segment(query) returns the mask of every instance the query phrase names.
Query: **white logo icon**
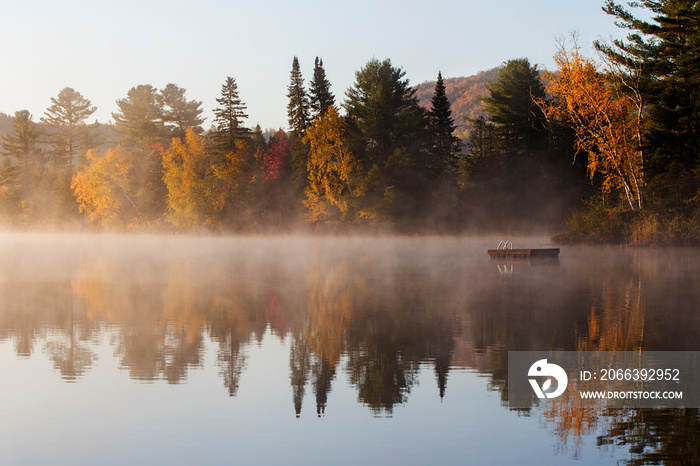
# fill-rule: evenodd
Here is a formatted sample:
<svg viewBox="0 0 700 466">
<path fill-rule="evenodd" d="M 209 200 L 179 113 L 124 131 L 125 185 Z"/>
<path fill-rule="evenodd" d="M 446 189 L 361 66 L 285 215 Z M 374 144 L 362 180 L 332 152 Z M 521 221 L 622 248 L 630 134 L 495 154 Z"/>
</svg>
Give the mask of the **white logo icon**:
<svg viewBox="0 0 700 466">
<path fill-rule="evenodd" d="M 551 377 L 545 380 L 541 388 L 535 379 L 528 379 L 536 395 L 540 398 L 555 398 L 561 395 L 566 389 L 568 382 L 568 378 L 566 372 L 559 366 L 555 364 L 549 364 L 546 359 L 541 359 L 533 364 L 528 371 L 528 377 Z M 556 390 L 551 392 L 547 392 L 551 387 L 552 378 L 556 379 L 557 383 Z"/>
</svg>

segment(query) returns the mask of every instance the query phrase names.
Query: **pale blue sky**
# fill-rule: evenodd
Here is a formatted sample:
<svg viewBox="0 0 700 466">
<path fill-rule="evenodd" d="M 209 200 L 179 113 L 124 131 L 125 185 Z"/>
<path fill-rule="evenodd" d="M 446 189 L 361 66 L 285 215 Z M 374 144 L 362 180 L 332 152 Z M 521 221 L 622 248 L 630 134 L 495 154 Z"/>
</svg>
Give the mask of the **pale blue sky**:
<svg viewBox="0 0 700 466">
<path fill-rule="evenodd" d="M 0 20 L 0 30 L 5 38 L 0 55 L 0 111 L 11 114 L 26 107 L 38 120 L 62 87 L 73 87 L 99 108 L 94 116 L 102 122 L 110 120 L 117 99 L 124 98 L 130 88 L 143 83 L 161 88 L 171 81 L 186 89 L 188 99 L 202 100 L 208 127 L 226 75 L 236 79 L 241 97 L 248 106 L 248 126 L 286 127 L 287 86 L 293 57 L 298 55 L 307 87 L 312 74 L 314 56 L 321 56 L 338 103 L 354 80 L 354 75 L 368 60 L 390 58 L 394 65 L 402 67 L 413 85 L 434 79 L 440 69 L 445 77 L 467 76 L 498 65 L 511 58 L 523 57 L 551 69 L 556 37 L 577 30 L 584 53 L 590 54 L 590 45 L 597 37 L 623 36 L 611 17 L 601 11 L 604 0 L 470 0 L 398 1 L 364 0 L 340 2 L 315 0 L 285 1 L 259 0 L 241 1 L 121 0 L 116 2 L 69 0 L 15 0 L 4 4 Z"/>
</svg>

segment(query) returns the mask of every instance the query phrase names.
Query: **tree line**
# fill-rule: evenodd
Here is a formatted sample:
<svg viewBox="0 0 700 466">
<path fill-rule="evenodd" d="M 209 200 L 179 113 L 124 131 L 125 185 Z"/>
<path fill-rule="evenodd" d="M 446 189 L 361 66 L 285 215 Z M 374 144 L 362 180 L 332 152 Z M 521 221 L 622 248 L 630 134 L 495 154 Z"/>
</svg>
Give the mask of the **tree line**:
<svg viewBox="0 0 700 466">
<path fill-rule="evenodd" d="M 9 225 L 85 223 L 97 229 L 267 232 L 304 226 L 323 231 L 367 228 L 412 232 L 490 229 L 521 231 L 566 221 L 561 241 L 649 242 L 697 241 L 698 174 L 696 57 L 698 8 L 691 2 L 640 2 L 656 16 L 652 22 L 640 21 L 624 8 L 609 0 L 603 9 L 632 32 L 626 40 L 595 44 L 601 58 L 597 62 L 582 55 L 577 43 L 561 43 L 555 59 L 558 69 L 547 73 L 523 58 L 505 61 L 483 100 L 484 116 L 469 119 L 470 133 L 464 141 L 455 136 L 455 119 L 439 72 L 430 106 L 421 107 L 403 69 L 373 58 L 355 74 L 355 80 L 338 105 L 321 59 L 317 57 L 307 91 L 298 58 L 294 57 L 287 94 L 288 128 L 265 137 L 260 127 L 246 127 L 247 109 L 233 77 L 225 78 L 212 129 L 203 130 L 202 102 L 188 99 L 183 89 L 172 83 L 160 90 L 148 85 L 135 86 L 118 104 L 108 148 L 99 142 L 94 126 L 85 123 L 96 108 L 71 87 L 62 90 L 41 118 L 43 134 L 27 110 L 15 113 L 11 131 L 2 140 L 3 163 L 0 169 L 0 214 Z M 568 213 L 584 199 L 584 208 Z"/>
<path fill-rule="evenodd" d="M 545 141 L 548 136 L 543 121 L 530 121 L 535 107 L 529 90 L 542 87 L 538 70 L 524 58 L 504 64 L 487 100 L 490 120 L 473 120 L 474 132 L 467 144 L 454 135 L 456 126 L 441 73 L 437 77 L 431 105 L 422 108 L 403 70 L 387 60 L 371 59 L 357 74 L 341 105 L 337 104 L 321 59 L 315 60 L 312 80 L 307 91 L 298 58 L 294 57 L 288 88 L 288 128 L 266 136 L 259 127 L 246 127 L 247 107 L 240 97 L 234 77 L 225 78 L 212 128 L 203 130 L 202 102 L 188 99 L 185 90 L 172 83 L 160 90 L 150 85 L 135 86 L 117 105 L 110 131 L 100 139 L 97 125 L 85 124 L 96 108 L 77 91 L 65 87 L 53 101 L 38 125 L 26 109 L 14 114 L 11 131 L 2 140 L 3 165 L 0 186 L 0 213 L 7 225 L 20 226 L 88 225 L 98 230 L 137 231 L 160 230 L 266 232 L 305 226 L 326 232 L 367 228 L 408 232 L 464 230 L 477 224 L 485 226 L 549 220 L 557 186 L 542 182 L 547 176 L 561 183 L 563 178 L 549 166 L 556 157 Z M 498 130 L 486 145 L 476 142 L 481 131 L 497 124 Z M 514 89 L 513 73 L 526 73 L 528 81 Z M 516 100 L 497 101 L 496 94 L 517 92 Z M 498 112 L 513 114 L 513 121 L 498 122 Z"/>
<path fill-rule="evenodd" d="M 247 107 L 240 97 L 235 79 L 229 76 L 223 83 L 212 129 L 203 131 L 202 102 L 187 99 L 185 90 L 172 83 L 159 90 L 148 84 L 134 87 L 118 102 L 108 148 L 97 137 L 96 127 L 85 123 L 95 110 L 88 99 L 69 87 L 62 90 L 37 124 L 26 109 L 13 115 L 11 130 L 2 140 L 3 161 L 0 186 L 0 209 L 6 224 L 25 227 L 37 223 L 85 222 L 99 229 L 134 230 L 162 229 L 248 231 L 267 231 L 305 223 L 317 228 L 368 225 L 409 225 L 409 218 L 427 207 L 428 195 L 454 167 L 459 145 L 441 77 L 432 111 L 421 108 L 403 72 L 388 61 L 371 60 L 357 75 L 357 81 L 342 106 L 348 113 L 343 117 L 325 75 L 323 61 L 316 58 L 312 80 L 307 92 L 298 59 L 294 58 L 288 89 L 289 131 L 280 130 L 266 139 L 259 125 L 254 130 L 245 126 Z"/>
</svg>

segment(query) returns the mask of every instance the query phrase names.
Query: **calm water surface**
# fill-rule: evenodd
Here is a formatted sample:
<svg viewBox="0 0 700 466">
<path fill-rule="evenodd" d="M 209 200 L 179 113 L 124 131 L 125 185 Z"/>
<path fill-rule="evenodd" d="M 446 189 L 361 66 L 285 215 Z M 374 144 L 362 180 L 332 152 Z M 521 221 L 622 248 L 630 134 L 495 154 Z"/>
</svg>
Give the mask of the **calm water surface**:
<svg viewBox="0 0 700 466">
<path fill-rule="evenodd" d="M 557 403 L 525 410 L 510 409 L 507 402 L 507 350 L 700 350 L 700 251 L 602 248 L 563 248 L 558 263 L 491 263 L 486 254 L 500 239 L 389 238 L 375 239 L 276 238 L 268 239 L 22 235 L 3 235 L 0 244 L 0 464 L 307 464 L 694 464 L 700 461 L 700 417 L 696 410 L 608 410 L 561 397 Z M 516 239 L 516 246 L 539 246 L 546 238 Z"/>
</svg>

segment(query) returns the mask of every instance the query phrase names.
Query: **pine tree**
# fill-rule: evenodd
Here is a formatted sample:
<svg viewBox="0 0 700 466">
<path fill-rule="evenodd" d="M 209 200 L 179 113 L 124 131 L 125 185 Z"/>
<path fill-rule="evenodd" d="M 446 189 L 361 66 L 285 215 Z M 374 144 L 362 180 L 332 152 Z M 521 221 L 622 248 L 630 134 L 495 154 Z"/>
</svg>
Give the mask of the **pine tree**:
<svg viewBox="0 0 700 466">
<path fill-rule="evenodd" d="M 81 143 L 84 138 L 80 133 L 87 130 L 84 123 L 96 110 L 96 107 L 92 106 L 90 101 L 70 87 L 66 87 L 59 92 L 58 96 L 50 98 L 52 105 L 46 110 L 45 115 L 41 120 L 49 129 L 47 136 L 52 148 L 53 156 L 58 160 L 71 165 L 77 160 L 78 156 L 85 152 L 90 147 L 83 147 Z"/>
<path fill-rule="evenodd" d="M 202 124 L 205 120 L 201 117 L 202 111 L 201 106 L 203 102 L 192 100 L 188 101 L 185 96 L 185 89 L 169 82 L 157 97 L 159 102 L 163 109 L 163 122 L 167 131 L 171 137 L 176 137 L 184 140 L 187 129 L 192 128 L 197 135 L 203 132 Z"/>
<path fill-rule="evenodd" d="M 163 141 L 165 134 L 163 120 L 163 109 L 158 97 L 158 92 L 152 85 L 140 85 L 129 90 L 127 98 L 117 100 L 118 112 L 112 113 L 117 132 L 121 139 L 121 144 L 127 149 L 140 157 L 145 157 L 150 151 L 151 146 L 155 143 Z"/>
<path fill-rule="evenodd" d="M 491 95 L 483 99 L 484 109 L 489 115 L 510 153 L 519 154 L 530 154 L 535 150 L 539 149 L 546 143 L 545 120 L 544 114 L 535 102 L 536 99 L 543 99 L 545 95 L 544 86 L 539 76 L 539 71 L 536 65 L 530 65 L 528 58 L 508 60 L 500 69 L 498 79 L 494 82 L 487 85 Z"/>
<path fill-rule="evenodd" d="M 153 148 L 166 142 L 166 133 L 163 120 L 163 108 L 158 98 L 158 91 L 152 85 L 139 85 L 129 91 L 126 99 L 117 100 L 119 111 L 112 114 L 114 119 L 117 133 L 120 137 L 120 143 L 127 157 L 130 157 L 133 168 L 130 173 L 134 190 L 137 194 L 134 200 L 142 217 L 147 221 L 160 217 L 165 211 L 165 199 L 167 192 L 163 179 L 162 157 L 160 152 Z"/>
<path fill-rule="evenodd" d="M 610 45 L 596 42 L 596 48 L 604 54 L 609 62 L 623 70 L 618 81 L 621 87 L 643 105 L 643 109 L 637 109 L 640 119 L 644 118 L 643 131 L 644 169 L 646 178 L 657 203 L 680 209 L 684 209 L 689 198 L 696 198 L 700 187 L 697 176 L 700 156 L 700 6 L 697 2 L 668 0 L 629 2 L 630 7 L 646 9 L 645 16 L 651 16 L 653 21 L 640 20 L 629 10 L 611 0 L 607 0 L 604 11 L 615 17 L 619 26 L 631 31 L 626 41 L 616 40 Z"/>
<path fill-rule="evenodd" d="M 289 98 L 288 109 L 289 128 L 293 135 L 298 137 L 302 137 L 310 122 L 309 109 L 309 100 L 305 90 L 299 64 L 298 57 L 294 56 L 290 83 L 288 87 L 288 92 L 287 97 Z"/>
<path fill-rule="evenodd" d="M 459 139 L 453 134 L 456 128 L 452 115 L 450 103 L 447 97 L 443 79 L 439 71 L 429 115 L 432 143 L 432 151 L 433 172 L 441 173 L 456 166 L 456 156 L 458 152 L 460 144 Z"/>
<path fill-rule="evenodd" d="M 237 139 L 243 139 L 249 137 L 249 130 L 243 126 L 243 120 L 249 116 L 245 113 L 246 106 L 239 97 L 238 88 L 235 79 L 229 76 L 222 86 L 221 97 L 216 99 L 221 107 L 214 109 L 216 127 L 215 140 L 225 153 L 234 150 Z"/>
<path fill-rule="evenodd" d="M 28 167 L 32 165 L 43 163 L 43 154 L 38 147 L 39 138 L 41 133 L 28 110 L 21 110 L 16 112 L 12 120 L 12 127 L 10 132 L 2 137 L 2 141 L 0 145 L 2 148 L 2 155 L 14 157 L 21 167 Z"/>
<path fill-rule="evenodd" d="M 335 98 L 330 89 L 330 83 L 327 79 L 323 65 L 323 60 L 316 57 L 314 65 L 314 72 L 313 79 L 310 85 L 309 97 L 310 107 L 316 116 L 325 114 L 326 110 L 335 105 Z"/>
<path fill-rule="evenodd" d="M 12 120 L 12 127 L 9 133 L 2 137 L 0 145 L 2 155 L 14 158 L 18 164 L 13 164 L 9 159 L 5 159 L 2 169 L 3 176 L 0 180 L 0 203 L 7 214 L 12 215 L 22 214 L 32 219 L 37 219 L 45 209 L 46 189 L 42 182 L 45 172 L 44 162 L 45 154 L 39 147 L 39 141 L 41 133 L 28 110 L 21 110 L 16 112 Z"/>
</svg>

